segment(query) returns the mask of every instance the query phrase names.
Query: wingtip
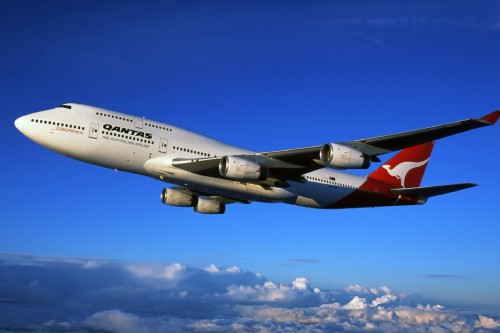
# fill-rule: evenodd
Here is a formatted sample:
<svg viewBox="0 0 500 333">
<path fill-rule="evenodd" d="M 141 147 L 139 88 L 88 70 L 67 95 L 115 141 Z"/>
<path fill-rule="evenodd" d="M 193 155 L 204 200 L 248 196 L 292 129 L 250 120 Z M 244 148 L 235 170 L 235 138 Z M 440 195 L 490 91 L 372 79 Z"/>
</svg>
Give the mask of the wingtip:
<svg viewBox="0 0 500 333">
<path fill-rule="evenodd" d="M 497 110 L 481 118 L 481 120 L 485 121 L 492 125 L 496 123 L 500 117 L 500 110 Z"/>
</svg>

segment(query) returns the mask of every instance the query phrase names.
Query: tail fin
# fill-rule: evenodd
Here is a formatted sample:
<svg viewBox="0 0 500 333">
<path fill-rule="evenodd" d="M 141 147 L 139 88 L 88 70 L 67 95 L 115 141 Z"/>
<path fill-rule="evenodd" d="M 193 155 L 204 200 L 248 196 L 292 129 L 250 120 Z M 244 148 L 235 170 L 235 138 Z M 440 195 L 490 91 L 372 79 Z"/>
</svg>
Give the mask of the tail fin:
<svg viewBox="0 0 500 333">
<path fill-rule="evenodd" d="M 405 188 L 419 187 L 422 179 L 434 145 L 434 142 L 428 142 L 419 145 L 404 149 L 397 154 L 383 165 L 371 173 L 368 178 L 382 181 L 394 184 L 398 187 Z"/>
</svg>

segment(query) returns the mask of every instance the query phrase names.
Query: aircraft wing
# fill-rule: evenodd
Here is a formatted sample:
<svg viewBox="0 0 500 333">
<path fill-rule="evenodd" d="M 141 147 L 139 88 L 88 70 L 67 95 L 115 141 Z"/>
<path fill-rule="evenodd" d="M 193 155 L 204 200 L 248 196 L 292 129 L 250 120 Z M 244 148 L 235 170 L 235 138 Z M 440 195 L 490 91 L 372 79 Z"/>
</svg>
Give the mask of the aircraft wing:
<svg viewBox="0 0 500 333">
<path fill-rule="evenodd" d="M 417 145 L 474 129 L 495 124 L 500 117 L 500 109 L 478 119 L 474 118 L 415 130 L 388 135 L 352 141 L 340 142 L 338 144 L 352 148 L 368 156 L 374 162 L 381 162 L 377 156 Z M 276 180 L 301 180 L 303 174 L 326 167 L 320 160 L 319 155 L 323 145 L 309 147 L 248 154 L 238 156 L 246 158 L 255 162 L 269 170 L 269 178 Z M 209 176 L 220 177 L 218 168 L 221 157 L 213 158 L 187 159 L 177 159 L 173 161 L 173 166 L 195 173 Z"/>
<path fill-rule="evenodd" d="M 474 118 L 416 130 L 394 134 L 359 140 L 348 142 L 350 146 L 357 149 L 370 156 L 375 156 L 417 145 L 423 143 L 432 141 L 474 129 L 495 124 L 500 117 L 500 109 L 478 119 Z"/>
<path fill-rule="evenodd" d="M 388 135 L 339 143 L 356 149 L 377 160 L 377 156 L 417 145 L 423 143 L 432 141 L 463 132 L 474 129 L 495 124 L 500 117 L 500 109 L 478 119 L 474 118 L 420 129 Z M 263 155 L 292 162 L 307 163 L 319 158 L 317 157 L 322 146 L 314 146 L 316 147 L 303 148 L 263 153 Z"/>
</svg>

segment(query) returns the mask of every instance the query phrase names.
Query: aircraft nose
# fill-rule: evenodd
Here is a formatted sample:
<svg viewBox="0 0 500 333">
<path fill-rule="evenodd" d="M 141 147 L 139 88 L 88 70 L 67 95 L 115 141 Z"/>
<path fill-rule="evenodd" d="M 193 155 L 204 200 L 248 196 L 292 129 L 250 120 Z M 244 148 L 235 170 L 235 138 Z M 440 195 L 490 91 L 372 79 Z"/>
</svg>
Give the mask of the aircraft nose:
<svg viewBox="0 0 500 333">
<path fill-rule="evenodd" d="M 16 128 L 20 131 L 23 132 L 24 127 L 25 123 L 25 116 L 23 116 L 18 118 L 17 118 L 14 123 Z"/>
</svg>

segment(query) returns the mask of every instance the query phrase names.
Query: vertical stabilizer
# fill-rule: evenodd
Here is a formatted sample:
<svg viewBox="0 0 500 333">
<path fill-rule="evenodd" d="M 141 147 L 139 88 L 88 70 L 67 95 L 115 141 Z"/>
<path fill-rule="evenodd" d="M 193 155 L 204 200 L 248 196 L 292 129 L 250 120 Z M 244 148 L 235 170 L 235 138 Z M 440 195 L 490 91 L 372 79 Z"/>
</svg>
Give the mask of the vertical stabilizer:
<svg viewBox="0 0 500 333">
<path fill-rule="evenodd" d="M 382 181 L 394 184 L 398 187 L 405 188 L 419 187 L 422 179 L 434 145 L 434 142 L 429 142 L 405 149 L 401 151 L 388 161 L 371 173 L 368 178 Z"/>
</svg>

